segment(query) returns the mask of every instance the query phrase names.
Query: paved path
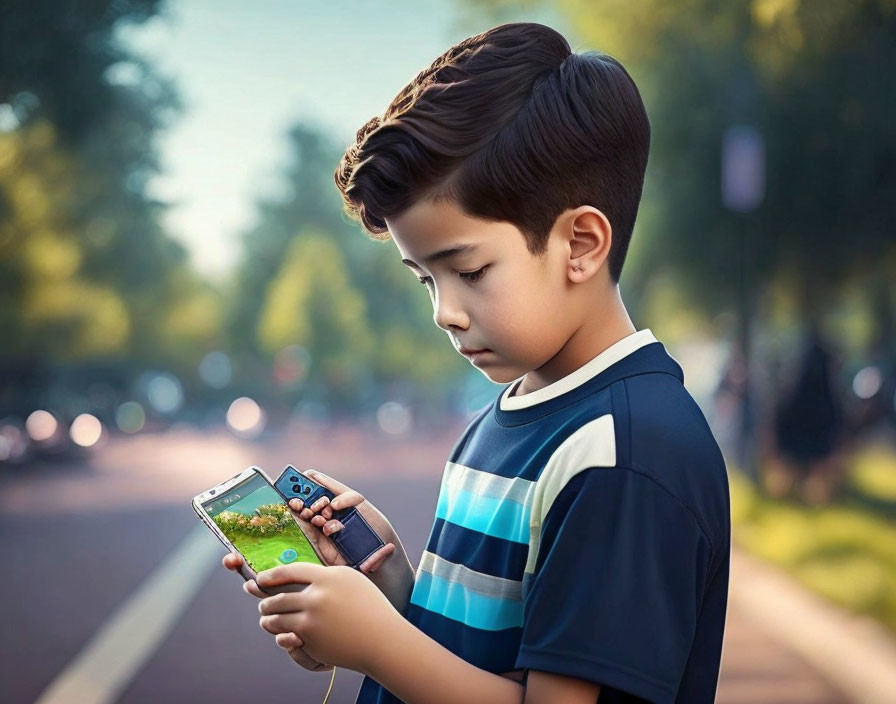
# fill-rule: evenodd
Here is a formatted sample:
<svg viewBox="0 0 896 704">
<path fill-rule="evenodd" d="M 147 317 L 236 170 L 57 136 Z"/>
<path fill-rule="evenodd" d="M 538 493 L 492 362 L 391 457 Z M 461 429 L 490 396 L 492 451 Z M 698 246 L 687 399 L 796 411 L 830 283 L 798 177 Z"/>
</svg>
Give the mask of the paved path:
<svg viewBox="0 0 896 704">
<path fill-rule="evenodd" d="M 238 578 L 219 567 L 221 549 L 210 535 L 197 538 L 188 497 L 253 462 L 273 472 L 288 461 L 337 475 L 375 501 L 394 523 L 413 561 L 420 557 L 430 527 L 443 465 L 462 426 L 456 424 L 413 443 L 350 427 L 294 430 L 286 437 L 267 437 L 252 443 L 240 442 L 225 433 L 200 435 L 189 430 L 114 441 L 83 466 L 33 466 L 11 470 L 0 478 L 0 560 L 14 568 L 0 584 L 0 601 L 8 607 L 0 639 L 0 700 L 12 704 L 38 701 L 39 696 L 54 693 L 72 673 L 107 690 L 91 701 L 130 702 L 213 700 L 218 704 L 245 702 L 261 685 L 269 698 L 321 702 L 330 676 L 300 670 L 258 627 L 254 601 L 239 589 Z M 734 598 L 730 603 L 718 697 L 719 704 L 830 704 L 850 701 L 830 681 L 777 638 Z M 176 610 L 169 609 L 164 630 L 136 626 L 156 609 L 152 583 L 190 591 Z M 114 631 L 116 624 L 136 636 L 127 662 L 107 684 L 89 673 L 101 671 L 104 649 L 125 647 Z M 361 676 L 340 669 L 329 704 L 353 703 Z M 210 541 L 195 564 L 184 570 L 170 569 L 172 560 L 184 561 L 183 546 L 204 538 Z M 732 571 L 732 590 L 748 581 Z M 216 552 L 208 561 L 204 552 Z"/>
<path fill-rule="evenodd" d="M 722 666 L 716 704 L 846 704 L 849 699 L 795 653 L 758 628 L 744 611 L 732 602 L 729 606 L 723 650 Z"/>
</svg>

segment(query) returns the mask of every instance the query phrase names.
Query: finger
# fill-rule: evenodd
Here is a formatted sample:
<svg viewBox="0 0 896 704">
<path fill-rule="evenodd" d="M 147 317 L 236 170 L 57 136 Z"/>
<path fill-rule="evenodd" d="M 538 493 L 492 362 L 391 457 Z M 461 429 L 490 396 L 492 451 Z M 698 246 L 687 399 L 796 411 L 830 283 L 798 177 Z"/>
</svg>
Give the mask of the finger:
<svg viewBox="0 0 896 704">
<path fill-rule="evenodd" d="M 312 658 L 301 648 L 292 648 L 287 651 L 293 660 L 304 668 L 313 671 L 328 671 L 333 669 L 332 665 L 323 664 Z"/>
<path fill-rule="evenodd" d="M 364 496 L 357 491 L 351 489 L 336 496 L 330 503 L 334 510 L 340 510 L 353 507 L 358 505 L 365 501 Z"/>
<path fill-rule="evenodd" d="M 344 526 L 340 521 L 333 519 L 335 520 L 328 521 L 322 526 L 322 530 L 325 535 L 329 536 L 341 530 Z"/>
<path fill-rule="evenodd" d="M 275 641 L 279 647 L 289 650 L 295 648 L 301 648 L 304 643 L 294 632 L 276 634 Z"/>
<path fill-rule="evenodd" d="M 268 615 L 288 613 L 300 611 L 305 597 L 302 592 L 283 592 L 266 598 L 261 600 L 258 605 L 259 614 Z"/>
<path fill-rule="evenodd" d="M 335 494 L 341 494 L 351 490 L 349 487 L 321 472 L 313 469 L 304 470 L 303 474 L 318 483 L 329 489 Z"/>
<path fill-rule="evenodd" d="M 243 586 L 243 590 L 249 594 L 258 598 L 261 599 L 267 598 L 269 595 L 262 591 L 257 585 L 254 579 L 251 579 L 244 582 Z"/>
<path fill-rule="evenodd" d="M 225 555 L 222 560 L 224 567 L 231 570 L 238 571 L 243 563 L 242 557 L 236 553 L 232 552 Z"/>
<path fill-rule="evenodd" d="M 259 625 L 262 629 L 275 636 L 278 634 L 292 631 L 285 623 L 287 616 L 280 614 L 275 614 L 273 615 L 264 615 L 259 618 Z"/>
<path fill-rule="evenodd" d="M 296 498 L 292 498 L 288 503 L 289 507 L 294 511 L 299 512 L 304 508 L 304 502 L 300 499 Z"/>
<path fill-rule="evenodd" d="M 395 544 L 390 542 L 382 547 L 365 560 L 359 567 L 360 571 L 367 573 L 376 571 L 395 550 Z"/>
<path fill-rule="evenodd" d="M 331 504 L 329 504 L 323 508 L 320 513 L 326 520 L 332 518 L 333 513 L 333 509 Z"/>
<path fill-rule="evenodd" d="M 309 520 L 312 524 L 318 527 L 323 527 L 327 521 L 322 515 L 315 515 Z"/>
<path fill-rule="evenodd" d="M 323 508 L 329 504 L 330 500 L 328 496 L 322 496 L 315 501 L 310 505 L 308 507 L 312 512 L 316 513 L 320 512 Z"/>
</svg>

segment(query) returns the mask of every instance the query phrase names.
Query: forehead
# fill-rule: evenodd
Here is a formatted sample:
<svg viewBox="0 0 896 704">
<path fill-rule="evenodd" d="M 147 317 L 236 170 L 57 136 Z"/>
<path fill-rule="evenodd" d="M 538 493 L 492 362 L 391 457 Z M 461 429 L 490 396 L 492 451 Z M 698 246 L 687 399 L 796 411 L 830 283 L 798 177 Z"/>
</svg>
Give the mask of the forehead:
<svg viewBox="0 0 896 704">
<path fill-rule="evenodd" d="M 492 252 L 509 248 L 525 248 L 525 243 L 519 230 L 509 222 L 484 220 L 467 215 L 453 202 L 444 200 L 437 202 L 428 200 L 417 202 L 400 215 L 386 220 L 386 224 L 402 258 L 410 260 L 421 266 L 428 266 L 426 258 L 445 249 L 470 245 L 476 248 L 468 251 L 480 252 L 486 250 Z"/>
</svg>

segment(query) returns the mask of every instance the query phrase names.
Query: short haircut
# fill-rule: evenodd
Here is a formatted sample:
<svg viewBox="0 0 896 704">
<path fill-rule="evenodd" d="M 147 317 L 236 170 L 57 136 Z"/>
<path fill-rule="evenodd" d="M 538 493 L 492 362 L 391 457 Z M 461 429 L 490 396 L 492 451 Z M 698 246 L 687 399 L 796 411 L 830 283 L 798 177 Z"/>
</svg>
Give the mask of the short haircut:
<svg viewBox="0 0 896 704">
<path fill-rule="evenodd" d="M 357 221 L 374 240 L 390 239 L 385 220 L 399 215 L 419 200 L 450 200 L 469 216 L 512 223 L 521 231 L 531 254 L 544 254 L 552 227 L 563 210 L 589 204 L 605 213 L 612 227 L 612 245 L 608 258 L 611 280 L 619 281 L 638 210 L 649 152 L 650 124 L 636 85 L 618 60 L 599 52 L 573 53 L 566 39 L 558 31 L 538 23 L 507 23 L 468 38 L 449 49 L 401 90 L 382 115 L 371 118 L 357 133 L 355 142 L 348 147 L 334 174 L 348 216 Z"/>
</svg>

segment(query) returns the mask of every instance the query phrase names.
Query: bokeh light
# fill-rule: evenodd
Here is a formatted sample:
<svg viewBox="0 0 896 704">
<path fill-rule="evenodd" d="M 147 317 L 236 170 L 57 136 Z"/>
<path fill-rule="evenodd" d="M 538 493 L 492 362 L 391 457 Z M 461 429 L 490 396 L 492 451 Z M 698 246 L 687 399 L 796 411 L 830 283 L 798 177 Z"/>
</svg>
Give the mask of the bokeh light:
<svg viewBox="0 0 896 704">
<path fill-rule="evenodd" d="M 138 432 L 144 427 L 146 418 L 145 412 L 141 404 L 135 401 L 128 401 L 121 404 L 116 411 L 116 424 L 121 431 L 128 433 L 134 433 Z"/>
<path fill-rule="evenodd" d="M 153 374 L 146 385 L 146 394 L 150 405 L 158 412 L 164 414 L 175 413 L 182 406 L 184 399 L 183 388 L 179 380 L 171 374 L 165 373 Z"/>
<path fill-rule="evenodd" d="M 34 441 L 39 442 L 48 440 L 54 436 L 58 428 L 58 422 L 52 414 L 44 410 L 36 410 L 27 417 L 26 424 L 26 429 L 29 435 Z"/>
<path fill-rule="evenodd" d="M 5 423 L 0 426 L 0 461 L 17 461 L 23 458 L 27 451 L 27 438 L 19 427 L 10 423 Z"/>
<path fill-rule="evenodd" d="M 247 397 L 239 397 L 231 403 L 226 416 L 228 427 L 236 434 L 242 437 L 249 438 L 257 437 L 264 429 L 266 418 L 264 411 L 255 401 Z"/>
<path fill-rule="evenodd" d="M 73 442 L 82 447 L 90 447 L 96 444 L 100 439 L 103 429 L 101 422 L 94 416 L 84 412 L 75 418 L 70 427 L 70 436 Z"/>
<path fill-rule="evenodd" d="M 881 372 L 879 368 L 875 366 L 867 366 L 859 371 L 854 377 L 852 386 L 855 394 L 862 399 L 870 399 L 880 390 L 883 380 Z"/>
<path fill-rule="evenodd" d="M 310 353 L 302 346 L 295 344 L 283 348 L 275 354 L 273 374 L 275 379 L 280 386 L 287 389 L 295 389 L 302 385 L 307 375 L 311 362 Z"/>
<path fill-rule="evenodd" d="M 233 367 L 230 359 L 228 355 L 221 351 L 212 351 L 205 355 L 199 364 L 198 371 L 200 377 L 209 387 L 217 389 L 223 389 L 230 383 L 233 372 Z"/>
<path fill-rule="evenodd" d="M 378 426 L 386 433 L 393 435 L 403 435 L 410 429 L 412 421 L 410 411 L 403 404 L 393 401 L 383 403 L 377 410 L 376 415 Z"/>
</svg>

